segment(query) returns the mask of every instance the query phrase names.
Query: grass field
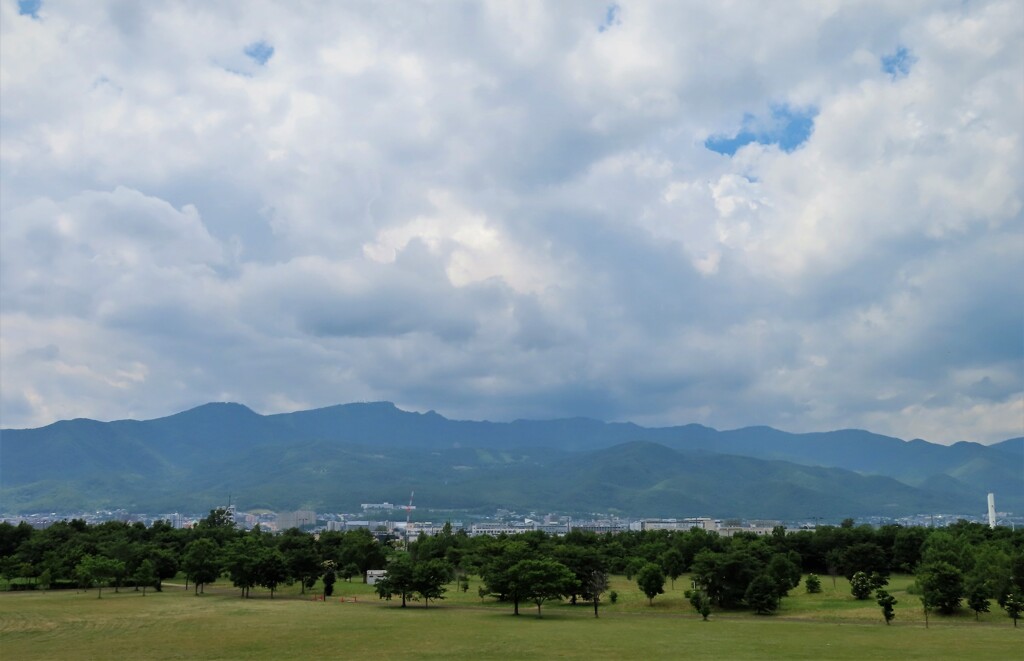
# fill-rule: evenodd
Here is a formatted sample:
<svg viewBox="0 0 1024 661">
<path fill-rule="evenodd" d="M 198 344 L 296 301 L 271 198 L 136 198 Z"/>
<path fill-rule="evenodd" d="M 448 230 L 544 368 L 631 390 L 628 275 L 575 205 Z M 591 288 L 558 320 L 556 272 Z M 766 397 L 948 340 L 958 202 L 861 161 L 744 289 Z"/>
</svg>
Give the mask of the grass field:
<svg viewBox="0 0 1024 661">
<path fill-rule="evenodd" d="M 904 592 L 911 579 L 897 576 L 889 589 L 899 600 L 896 622 L 887 628 L 874 601 L 855 602 L 841 578 L 834 592 L 827 576 L 820 595 L 808 595 L 798 587 L 776 616 L 760 617 L 743 612 L 714 613 L 709 622 L 702 622 L 682 596 L 688 581 L 682 577 L 650 606 L 634 585 L 617 576 L 611 586 L 620 594 L 617 605 L 606 604 L 595 621 L 591 608 L 554 603 L 545 605 L 540 620 L 532 604 L 522 604 L 520 618 L 511 616 L 511 606 L 478 598 L 476 581 L 466 594 L 450 592 L 447 599 L 425 608 L 415 601 L 406 609 L 378 600 L 364 584 L 337 583 L 335 597 L 321 602 L 298 595 L 298 588 L 285 588 L 272 601 L 267 592 L 253 590 L 253 598 L 244 600 L 227 584 L 208 586 L 206 595 L 197 597 L 180 587 L 167 586 L 161 594 L 105 590 L 101 600 L 94 591 L 0 593 L 0 658 L 5 660 L 62 659 L 420 659 L 443 658 L 472 659 L 536 658 L 637 659 L 679 658 L 694 659 L 1016 659 L 1024 647 L 1024 627 L 1016 629 L 999 607 L 976 622 L 972 613 L 949 618 L 933 616 L 926 630 L 917 598 Z"/>
</svg>

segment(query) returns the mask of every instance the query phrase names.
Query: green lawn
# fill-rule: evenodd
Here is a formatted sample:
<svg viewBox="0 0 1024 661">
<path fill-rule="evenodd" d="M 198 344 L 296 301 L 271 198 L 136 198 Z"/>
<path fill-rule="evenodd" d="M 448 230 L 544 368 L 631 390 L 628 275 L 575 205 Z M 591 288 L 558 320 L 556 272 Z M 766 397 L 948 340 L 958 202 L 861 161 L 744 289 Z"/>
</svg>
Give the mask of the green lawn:
<svg viewBox="0 0 1024 661">
<path fill-rule="evenodd" d="M 682 596 L 688 580 L 682 577 L 650 606 L 634 585 L 617 576 L 611 586 L 620 594 L 617 605 L 606 605 L 597 621 L 588 607 L 546 603 L 543 619 L 536 619 L 533 604 L 522 604 L 520 618 L 512 617 L 510 606 L 478 598 L 476 580 L 466 594 L 450 592 L 448 599 L 425 608 L 416 601 L 407 609 L 377 599 L 367 585 L 338 582 L 334 598 L 320 602 L 299 595 L 297 588 L 286 588 L 272 601 L 267 592 L 253 589 L 253 597 L 244 601 L 231 586 L 217 584 L 199 598 L 179 587 L 166 587 L 163 593 L 105 592 L 101 600 L 94 591 L 0 593 L 0 659 L 232 659 L 339 658 L 350 659 L 511 658 L 864 659 L 877 658 L 904 659 L 1017 658 L 1024 645 L 1024 627 L 1017 629 L 997 606 L 977 623 L 971 613 L 951 618 L 931 617 L 931 628 L 925 629 L 917 598 L 904 592 L 911 579 L 896 576 L 890 590 L 899 600 L 896 622 L 887 628 L 874 601 L 855 602 L 842 578 L 833 592 L 831 578 L 823 578 L 823 594 L 807 595 L 800 586 L 775 617 L 758 617 L 745 612 L 714 613 L 710 622 L 702 622 Z"/>
</svg>

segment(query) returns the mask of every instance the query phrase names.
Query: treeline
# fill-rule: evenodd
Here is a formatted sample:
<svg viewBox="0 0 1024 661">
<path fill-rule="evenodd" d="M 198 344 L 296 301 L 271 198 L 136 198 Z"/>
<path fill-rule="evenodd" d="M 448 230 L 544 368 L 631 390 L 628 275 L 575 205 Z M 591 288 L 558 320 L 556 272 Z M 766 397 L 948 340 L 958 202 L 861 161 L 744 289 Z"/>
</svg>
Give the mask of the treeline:
<svg viewBox="0 0 1024 661">
<path fill-rule="evenodd" d="M 340 577 L 349 579 L 385 565 L 387 548 L 366 530 L 327 532 L 314 536 L 294 528 L 279 535 L 257 529 L 248 532 L 237 529 L 225 510 L 214 510 L 192 529 L 176 529 L 163 520 L 148 527 L 141 523 L 107 522 L 91 526 L 80 520 L 61 521 L 39 531 L 26 524 L 0 523 L 0 574 L 13 589 L 111 587 L 117 590 L 123 587 L 163 589 L 162 583 L 181 574 L 196 593 L 201 593 L 206 585 L 226 575 L 245 597 L 253 586 L 265 587 L 273 593 L 281 584 L 301 583 L 303 592 L 320 581 Z"/>
<path fill-rule="evenodd" d="M 1024 593 L 1024 532 L 963 522 L 942 529 L 844 524 L 789 532 L 780 527 L 764 538 L 742 532 L 729 538 L 699 529 L 684 532 L 650 531 L 600 535 L 576 530 L 560 538 L 539 531 L 500 537 L 471 537 L 448 526 L 440 533 L 403 547 L 397 540 L 380 540 L 368 531 L 326 532 L 314 536 L 294 529 L 278 534 L 236 530 L 223 510 L 215 510 L 194 528 L 180 531 L 161 521 L 149 526 L 111 522 L 91 526 L 77 520 L 61 522 L 39 531 L 26 524 L 0 524 L 0 574 L 13 586 L 51 588 L 101 586 L 161 589 L 164 581 L 180 574 L 197 594 L 206 584 L 227 576 L 245 597 L 257 585 L 274 592 L 279 585 L 300 583 L 303 591 L 319 584 L 328 596 L 336 580 L 364 580 L 368 569 L 387 569 L 387 576 L 375 587 L 382 598 L 421 599 L 425 604 L 444 597 L 446 586 L 456 580 L 457 589 L 468 590 L 468 575 L 481 577 L 480 595 L 508 602 L 517 614 L 521 602 L 541 605 L 552 598 L 593 605 L 596 616 L 611 574 L 626 575 L 652 602 L 666 585 L 687 573 L 692 581 L 688 595 L 696 610 L 747 608 L 770 614 L 806 574 L 805 589 L 820 589 L 821 580 L 847 578 L 857 598 L 877 597 L 880 606 L 890 598 L 884 588 L 891 573 L 916 574 L 915 588 L 927 612 L 954 613 L 966 606 L 978 613 L 988 611 L 993 600 L 1014 616 Z"/>
</svg>

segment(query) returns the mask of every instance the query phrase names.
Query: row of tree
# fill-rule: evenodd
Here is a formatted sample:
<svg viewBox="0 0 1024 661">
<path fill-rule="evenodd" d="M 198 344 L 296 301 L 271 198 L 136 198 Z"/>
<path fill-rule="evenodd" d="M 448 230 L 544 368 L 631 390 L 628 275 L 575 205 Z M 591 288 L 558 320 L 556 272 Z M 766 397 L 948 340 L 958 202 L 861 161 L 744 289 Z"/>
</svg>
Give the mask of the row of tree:
<svg viewBox="0 0 1024 661">
<path fill-rule="evenodd" d="M 0 522 L 0 576 L 17 587 L 73 588 L 94 585 L 152 587 L 160 591 L 163 582 L 182 573 L 198 594 L 205 585 L 227 575 L 246 597 L 253 586 L 267 587 L 273 595 L 279 585 L 300 582 L 304 591 L 326 577 L 330 569 L 330 579 L 339 575 L 347 579 L 365 574 L 368 569 L 384 567 L 386 549 L 369 531 L 327 532 L 314 536 L 293 528 L 278 535 L 256 529 L 248 532 L 237 529 L 224 510 L 214 510 L 193 529 L 180 530 L 161 520 L 148 527 L 140 523 L 108 522 L 91 526 L 79 520 L 59 522 L 39 531 L 23 523 L 16 526 Z"/>
<path fill-rule="evenodd" d="M 181 571 L 198 594 L 209 583 L 226 574 L 245 597 L 255 585 L 274 591 L 282 584 L 300 583 L 304 592 L 322 580 L 327 593 L 338 578 L 364 577 L 368 569 L 388 569 L 377 590 L 382 597 L 429 601 L 443 598 L 445 585 L 455 577 L 466 590 L 465 576 L 476 575 L 483 579 L 482 593 L 510 603 L 517 614 L 521 601 L 538 605 L 561 597 L 594 604 L 595 614 L 609 574 L 626 574 L 651 601 L 664 590 L 664 584 L 688 572 L 694 582 L 689 596 L 697 611 L 746 607 L 762 613 L 771 613 L 807 572 L 848 579 L 865 599 L 882 589 L 890 572 L 915 573 L 927 608 L 940 613 L 956 612 L 964 600 L 977 613 L 986 612 L 992 599 L 1004 608 L 1024 593 L 1024 533 L 963 522 L 941 529 L 841 525 L 789 532 L 779 527 L 765 538 L 742 533 L 726 538 L 705 530 L 632 532 L 604 535 L 575 531 L 559 538 L 538 531 L 507 537 L 471 537 L 448 526 L 438 535 L 423 538 L 405 548 L 385 536 L 362 530 L 311 535 L 294 529 L 275 535 L 257 529 L 247 532 L 236 529 L 224 510 L 215 510 L 191 530 L 178 530 L 161 521 L 149 526 L 111 522 L 93 526 L 72 520 L 37 530 L 25 524 L 0 523 L 0 574 L 16 583 L 65 587 L 98 584 L 156 587 Z"/>
</svg>

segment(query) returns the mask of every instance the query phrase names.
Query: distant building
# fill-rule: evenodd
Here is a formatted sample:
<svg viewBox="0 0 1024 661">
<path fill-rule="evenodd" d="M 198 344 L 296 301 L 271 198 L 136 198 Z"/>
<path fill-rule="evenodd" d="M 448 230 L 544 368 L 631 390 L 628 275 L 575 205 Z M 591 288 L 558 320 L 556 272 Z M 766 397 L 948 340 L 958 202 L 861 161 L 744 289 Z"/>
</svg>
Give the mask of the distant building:
<svg viewBox="0 0 1024 661">
<path fill-rule="evenodd" d="M 380 503 L 365 503 L 361 504 L 362 511 L 389 511 L 398 509 L 407 510 L 415 510 L 416 506 L 411 505 L 407 506 L 397 506 L 389 502 L 384 502 Z"/>
<path fill-rule="evenodd" d="M 535 524 L 535 529 L 551 535 L 555 535 L 559 536 L 564 535 L 569 532 L 570 528 L 569 522 L 554 522 L 552 523 L 541 523 Z"/>
<path fill-rule="evenodd" d="M 688 531 L 694 528 L 699 528 L 705 530 L 715 530 L 715 525 L 713 520 L 709 518 L 696 517 L 698 518 L 666 519 L 645 519 L 640 521 L 640 530 L 657 530 Z"/>
<path fill-rule="evenodd" d="M 497 537 L 503 534 L 514 535 L 534 530 L 534 525 L 530 524 L 514 522 L 508 523 L 478 523 L 472 525 L 469 534 L 473 536 L 487 535 Z"/>
<path fill-rule="evenodd" d="M 591 521 L 572 521 L 570 524 L 570 530 L 577 531 L 591 532 L 599 534 L 612 533 L 619 533 L 627 531 L 629 528 L 628 522 L 607 520 L 595 520 Z"/>
<path fill-rule="evenodd" d="M 726 537 L 731 537 L 739 533 L 747 533 L 759 536 L 770 536 L 778 523 L 774 521 L 775 525 L 763 525 L 770 522 L 755 522 L 746 525 L 720 525 L 718 528 L 719 535 Z M 762 525 L 755 525 L 755 523 L 760 524 Z"/>
<path fill-rule="evenodd" d="M 307 510 L 298 510 L 300 511 L 278 513 L 276 519 L 276 529 L 282 531 L 294 528 L 301 528 L 314 526 L 316 523 L 316 512 Z"/>
</svg>

